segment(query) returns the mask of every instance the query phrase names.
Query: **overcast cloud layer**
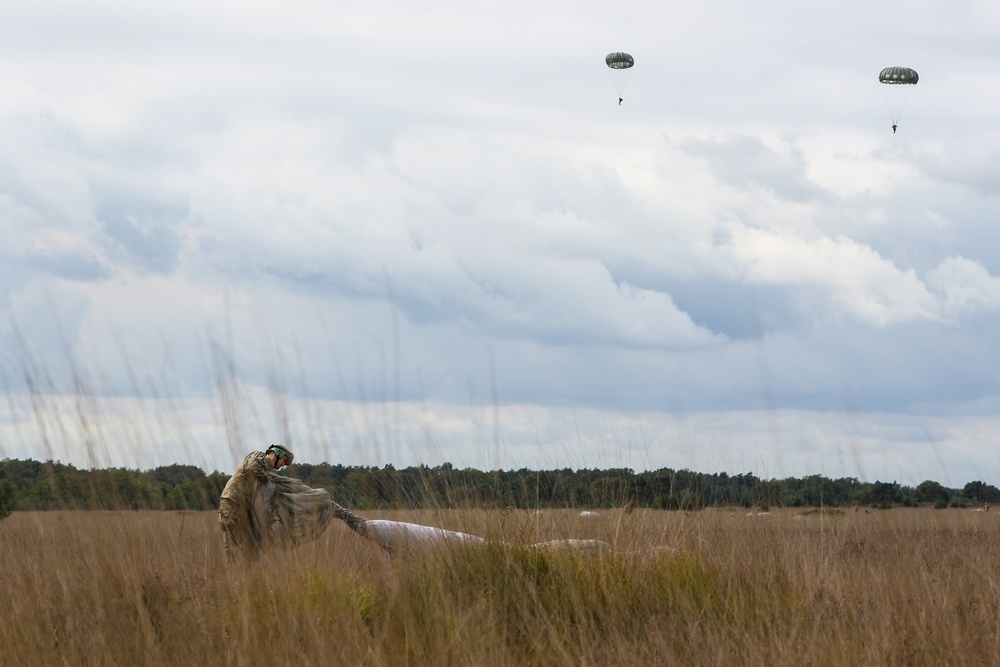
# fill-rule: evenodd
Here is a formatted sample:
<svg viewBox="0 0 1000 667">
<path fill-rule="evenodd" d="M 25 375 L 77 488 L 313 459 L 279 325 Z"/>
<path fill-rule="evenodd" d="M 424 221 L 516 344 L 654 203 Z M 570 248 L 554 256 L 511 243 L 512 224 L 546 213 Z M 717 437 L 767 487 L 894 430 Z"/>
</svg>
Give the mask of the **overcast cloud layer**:
<svg viewBox="0 0 1000 667">
<path fill-rule="evenodd" d="M 228 471 L 248 449 L 286 440 L 302 461 L 401 466 L 419 462 L 493 468 L 669 467 L 779 477 L 814 473 L 907 483 L 1000 481 L 997 332 L 1000 328 L 1000 5 L 988 2 L 877 2 L 852 10 L 837 2 L 681 3 L 375 1 L 350 5 L 315 2 L 40 2 L 9 8 L 0 27 L 0 273 L 5 404 L 0 410 L 0 455 L 144 468 L 181 461 Z M 877 72 L 900 64 L 921 73 L 894 133 Z M 603 55 L 620 49 L 635 56 L 621 103 Z"/>
</svg>

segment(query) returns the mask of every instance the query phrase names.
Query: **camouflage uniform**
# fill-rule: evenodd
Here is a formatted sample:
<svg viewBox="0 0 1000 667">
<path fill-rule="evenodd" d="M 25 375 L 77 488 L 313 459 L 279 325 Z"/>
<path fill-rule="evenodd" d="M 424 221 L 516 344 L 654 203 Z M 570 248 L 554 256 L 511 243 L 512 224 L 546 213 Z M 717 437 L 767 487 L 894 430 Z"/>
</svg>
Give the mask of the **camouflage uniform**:
<svg viewBox="0 0 1000 667">
<path fill-rule="evenodd" d="M 263 549 L 265 536 L 261 521 L 267 514 L 262 504 L 263 494 L 258 492 L 260 486 L 267 485 L 273 469 L 264 452 L 256 451 L 248 455 L 234 473 L 223 490 L 220 500 L 220 525 L 223 532 L 223 542 L 226 555 L 232 560 L 242 557 L 257 557 Z"/>
</svg>

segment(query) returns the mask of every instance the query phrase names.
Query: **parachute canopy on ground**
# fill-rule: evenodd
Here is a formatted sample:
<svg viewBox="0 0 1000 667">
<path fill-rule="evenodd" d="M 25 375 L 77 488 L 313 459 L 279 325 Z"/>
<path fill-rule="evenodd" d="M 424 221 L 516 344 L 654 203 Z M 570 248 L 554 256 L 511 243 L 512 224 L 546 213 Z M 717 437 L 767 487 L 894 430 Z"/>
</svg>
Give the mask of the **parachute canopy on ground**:
<svg viewBox="0 0 1000 667">
<path fill-rule="evenodd" d="M 905 84 L 917 84 L 919 77 L 918 73 L 913 69 L 905 67 L 887 67 L 882 70 L 879 75 L 879 81 L 884 84 L 894 85 Z"/>
</svg>

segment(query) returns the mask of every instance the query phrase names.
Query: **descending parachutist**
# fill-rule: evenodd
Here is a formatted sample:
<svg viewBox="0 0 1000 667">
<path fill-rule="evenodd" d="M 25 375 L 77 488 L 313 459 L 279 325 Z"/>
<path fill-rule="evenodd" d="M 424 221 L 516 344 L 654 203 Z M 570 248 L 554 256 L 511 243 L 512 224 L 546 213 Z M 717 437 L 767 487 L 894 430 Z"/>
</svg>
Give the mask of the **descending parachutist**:
<svg viewBox="0 0 1000 667">
<path fill-rule="evenodd" d="M 910 93 L 919 81 L 919 75 L 915 70 L 905 67 L 886 67 L 879 74 L 879 80 L 885 94 L 892 122 L 891 126 L 894 134 L 897 132 L 897 123 L 906 100 Z"/>
<path fill-rule="evenodd" d="M 621 105 L 623 100 L 622 96 L 629 70 L 634 66 L 634 59 L 630 54 L 623 52 L 613 52 L 606 55 L 605 62 L 610 70 L 616 87 L 619 94 L 619 100 L 618 104 Z"/>
</svg>

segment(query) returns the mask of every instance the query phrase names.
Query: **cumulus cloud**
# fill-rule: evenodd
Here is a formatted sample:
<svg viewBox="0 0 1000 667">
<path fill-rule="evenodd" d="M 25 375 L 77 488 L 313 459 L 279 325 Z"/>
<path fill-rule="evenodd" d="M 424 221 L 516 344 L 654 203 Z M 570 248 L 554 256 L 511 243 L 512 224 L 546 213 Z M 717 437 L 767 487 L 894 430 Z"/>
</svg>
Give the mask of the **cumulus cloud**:
<svg viewBox="0 0 1000 667">
<path fill-rule="evenodd" d="M 995 310 L 1000 307 L 1000 278 L 990 275 L 980 263 L 960 257 L 948 257 L 927 275 L 927 285 L 938 295 L 942 302 L 942 312 L 951 321 L 958 321 L 962 316 L 985 310 Z"/>
<path fill-rule="evenodd" d="M 788 201 L 803 202 L 826 199 L 832 196 L 809 179 L 807 173 L 808 165 L 804 152 L 793 144 L 785 144 L 777 148 L 768 147 L 759 137 L 736 134 L 717 139 L 704 140 L 690 139 L 681 144 L 681 148 L 688 156 L 708 162 L 720 184 L 738 188 L 757 188 L 772 192 L 779 197 Z"/>
<path fill-rule="evenodd" d="M 763 230 L 736 228 L 731 233 L 731 248 L 734 255 L 746 267 L 748 279 L 753 282 L 787 284 L 792 283 L 818 285 L 829 294 L 830 302 L 819 306 L 814 314 L 825 319 L 835 319 L 842 314 L 850 315 L 865 323 L 880 326 L 911 320 L 936 317 L 936 305 L 932 296 L 913 270 L 901 270 L 866 246 L 845 238 L 822 237 L 810 240 Z M 827 310 L 823 306 L 836 307 L 840 312 Z"/>
<path fill-rule="evenodd" d="M 789 457 L 821 439 L 824 412 L 844 410 L 844 384 L 853 385 L 855 412 L 888 423 L 885 410 L 979 409 L 997 395 L 991 327 L 1000 301 L 1000 238 L 993 203 L 998 135 L 981 128 L 1000 88 L 983 84 L 970 93 L 970 72 L 988 84 L 996 9 L 971 5 L 947 12 L 894 4 L 884 8 L 906 26 L 887 37 L 882 21 L 860 21 L 836 2 L 798 10 L 780 2 L 750 9 L 727 2 L 682 8 L 639 3 L 608 12 L 606 4 L 508 4 L 501 9 L 444 1 L 417 6 L 388 0 L 362 5 L 153 3 L 140 10 L 114 0 L 80 6 L 47 0 L 10 10 L 0 28 L 0 261 L 6 341 L 19 326 L 32 357 L 63 368 L 101 363 L 108 386 L 126 393 L 134 377 L 174 395 L 207 395 L 217 383 L 214 353 L 229 355 L 239 382 L 333 400 L 439 400 L 433 412 L 406 421 L 408 430 L 460 431 L 454 414 L 471 394 L 514 406 L 510 428 L 544 441 L 553 406 L 578 405 L 615 424 L 614 411 L 747 413 L 808 407 L 818 412 L 776 422 L 799 435 L 782 439 Z M 923 75 L 897 134 L 890 133 L 875 74 L 893 63 L 914 66 Z M 621 106 L 602 60 L 605 52 L 630 49 L 637 63 Z M 772 441 L 774 421 L 730 421 L 733 442 Z M 869 448 L 903 463 L 889 436 L 874 434 Z M 9 385 L 20 386 L 17 354 L 7 353 Z M 621 437 L 639 422 L 622 417 Z M 603 457 L 596 437 L 587 452 Z"/>
</svg>

